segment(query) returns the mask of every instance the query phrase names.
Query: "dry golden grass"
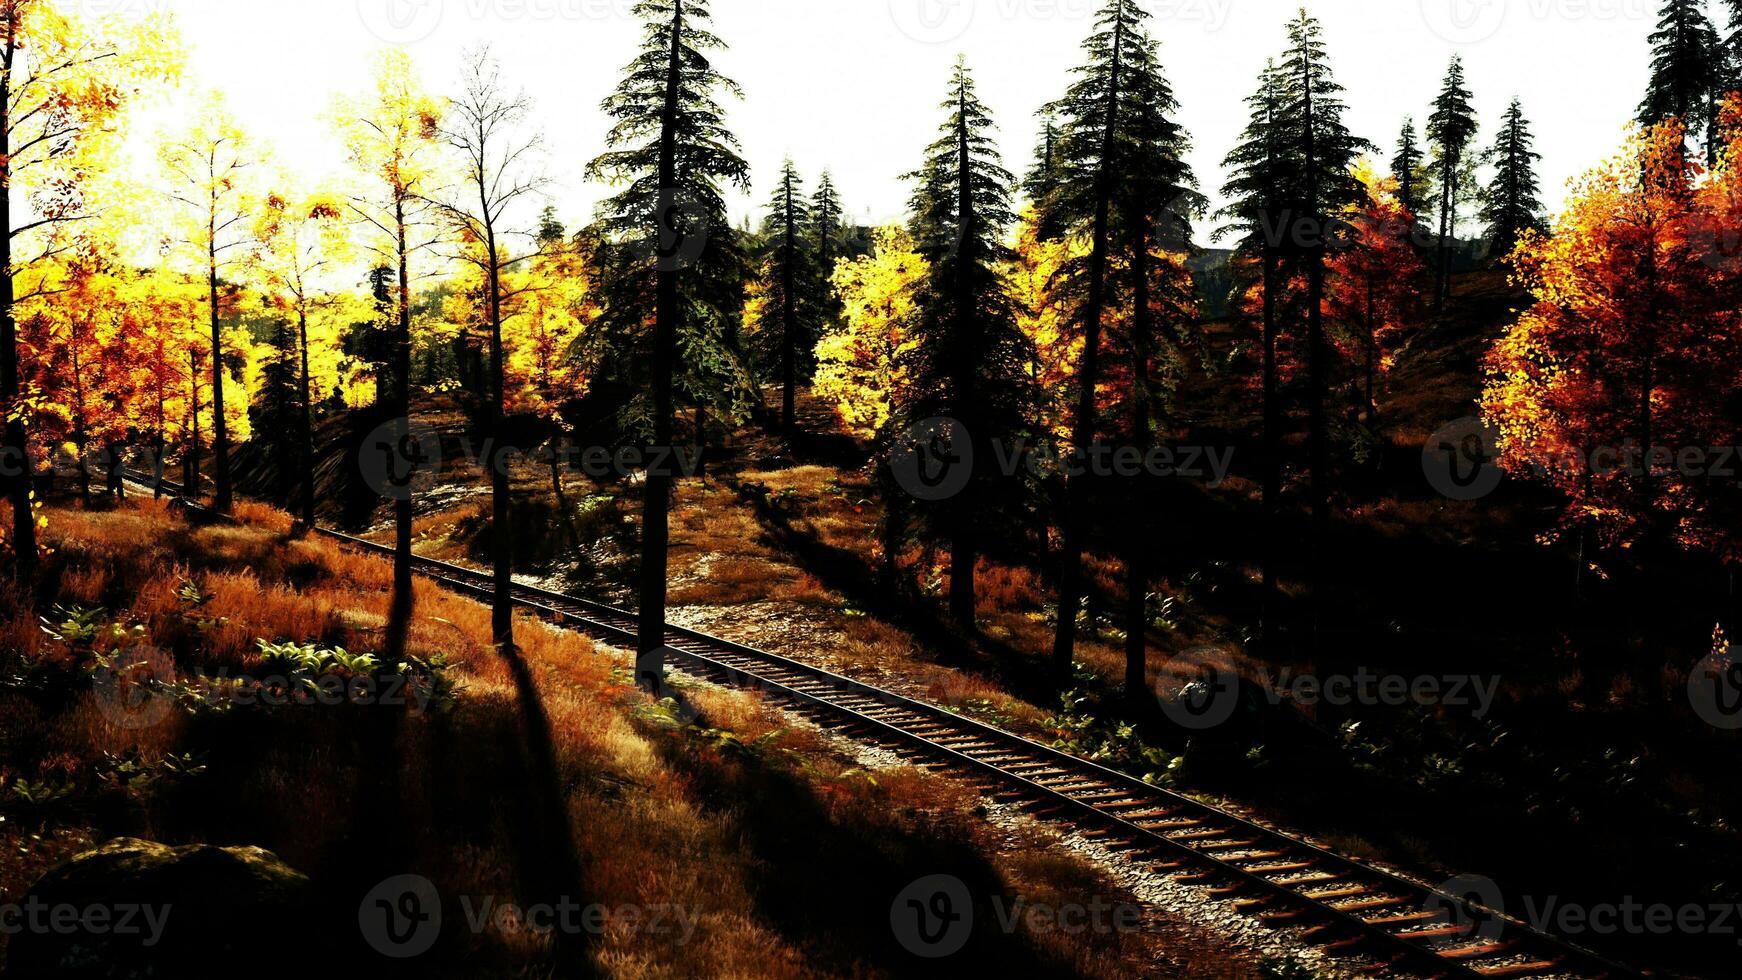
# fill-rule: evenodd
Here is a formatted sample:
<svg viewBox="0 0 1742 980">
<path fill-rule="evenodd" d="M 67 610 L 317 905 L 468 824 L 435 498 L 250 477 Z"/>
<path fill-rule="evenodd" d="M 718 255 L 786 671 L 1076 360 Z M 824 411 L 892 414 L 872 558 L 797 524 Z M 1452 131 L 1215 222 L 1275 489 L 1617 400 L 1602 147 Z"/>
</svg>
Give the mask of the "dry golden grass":
<svg viewBox="0 0 1742 980">
<path fill-rule="evenodd" d="M 25 839 L 18 820 L 0 824 L 0 847 L 18 859 L 0 863 L 0 892 L 19 895 L 46 866 L 107 837 L 129 833 L 164 840 L 259 844 L 308 873 L 341 905 L 382 878 L 415 867 L 448 896 L 487 895 L 525 904 L 560 894 L 584 902 L 678 906 L 698 916 L 689 943 L 617 925 L 577 949 L 512 928 L 444 938 L 432 975 L 691 977 L 899 976 L 917 965 L 890 941 L 887 904 L 904 883 L 941 869 L 975 868 L 985 887 L 1027 897 L 1119 892 L 1067 857 L 1040 862 L 970 815 L 979 802 L 972 790 L 914 769 L 865 773 L 827 738 L 746 695 L 705 688 L 686 692 L 703 726 L 672 727 L 624 679 L 622 654 L 526 617 L 517 623 L 518 662 L 491 649 L 488 608 L 419 582 L 411 654 L 447 657 L 464 687 L 449 710 L 435 714 L 362 714 L 325 708 L 238 709 L 218 716 L 174 711 L 160 724 L 120 728 L 87 691 L 56 707 L 0 693 L 0 801 L 14 779 L 71 778 L 86 786 L 104 752 L 131 754 L 148 762 L 188 751 L 207 763 L 208 773 L 172 790 L 43 815 L 42 833 Z M 148 499 L 109 512 L 51 511 L 45 579 L 54 601 L 105 606 L 120 621 L 140 624 L 176 669 L 247 671 L 260 666 L 255 639 L 288 639 L 371 651 L 380 647 L 391 578 L 387 564 L 320 539 L 290 540 L 284 515 L 249 506 L 242 527 L 192 527 Z M 1136 975 L 1155 961 L 1149 936 L 1074 936 L 1021 933 L 988 939 L 985 961 L 1045 976 Z M 0 623 L 7 650 L 60 657 L 21 602 Z M 851 641 L 893 657 L 911 642 L 862 618 Z M 717 588 L 750 587 L 761 556 L 736 558 Z M 790 570 L 776 588 L 800 595 L 821 593 L 816 581 Z M 962 683 L 954 693 L 969 700 L 999 696 L 984 684 Z M 180 593 L 189 582 L 206 598 L 194 615 Z"/>
</svg>

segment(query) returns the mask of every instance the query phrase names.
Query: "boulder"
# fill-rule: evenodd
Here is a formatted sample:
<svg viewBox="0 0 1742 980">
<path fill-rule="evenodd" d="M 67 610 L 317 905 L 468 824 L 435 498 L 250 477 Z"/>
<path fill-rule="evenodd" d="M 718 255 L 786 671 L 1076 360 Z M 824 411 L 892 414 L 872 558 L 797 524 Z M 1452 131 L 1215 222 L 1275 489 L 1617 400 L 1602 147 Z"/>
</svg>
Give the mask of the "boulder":
<svg viewBox="0 0 1742 980">
<path fill-rule="evenodd" d="M 209 976 L 289 976 L 292 971 L 284 953 L 306 939 L 315 919 L 316 896 L 310 880 L 267 851 L 254 847 L 172 846 L 125 837 L 76 856 L 48 871 L 8 913 L 13 921 L 0 921 L 11 935 L 4 977 L 37 980 L 107 980 Z"/>
</svg>

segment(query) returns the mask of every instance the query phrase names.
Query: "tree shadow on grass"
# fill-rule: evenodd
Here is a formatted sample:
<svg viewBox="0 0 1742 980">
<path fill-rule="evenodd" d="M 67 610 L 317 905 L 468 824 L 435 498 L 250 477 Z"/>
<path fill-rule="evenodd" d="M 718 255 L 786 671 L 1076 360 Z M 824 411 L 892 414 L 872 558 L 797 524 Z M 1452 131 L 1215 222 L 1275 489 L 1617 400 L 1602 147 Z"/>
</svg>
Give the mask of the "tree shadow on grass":
<svg viewBox="0 0 1742 980">
<path fill-rule="evenodd" d="M 935 609 L 887 583 L 861 553 L 827 544 L 811 529 L 799 526 L 770 496 L 740 488 L 773 544 L 792 557 L 800 568 L 831 590 L 843 594 L 854 607 L 910 633 L 923 648 L 936 656 L 938 664 L 997 676 L 1013 695 L 1037 704 L 1055 703 L 1058 683 L 1050 664 L 991 637 L 966 635 Z"/>
<path fill-rule="evenodd" d="M 880 807 L 829 808 L 808 782 L 764 761 L 753 748 L 722 758 L 693 738 L 655 740 L 665 765 L 688 779 L 701 805 L 729 820 L 757 866 L 754 898 L 760 918 L 780 932 L 819 969 L 844 976 L 878 972 L 901 977 L 1021 976 L 1030 977 L 1080 977 L 1076 967 L 1004 923 L 1017 901 L 971 841 L 939 829 L 909 826 Z M 938 958 L 924 957 L 925 945 L 909 947 L 897 933 L 898 917 L 918 915 L 903 900 L 918 894 L 923 908 L 933 893 L 929 887 L 911 888 L 934 875 L 956 879 L 972 900 L 972 912 L 959 927 L 967 939 L 958 952 Z M 909 944 L 917 933 L 904 929 Z"/>
</svg>

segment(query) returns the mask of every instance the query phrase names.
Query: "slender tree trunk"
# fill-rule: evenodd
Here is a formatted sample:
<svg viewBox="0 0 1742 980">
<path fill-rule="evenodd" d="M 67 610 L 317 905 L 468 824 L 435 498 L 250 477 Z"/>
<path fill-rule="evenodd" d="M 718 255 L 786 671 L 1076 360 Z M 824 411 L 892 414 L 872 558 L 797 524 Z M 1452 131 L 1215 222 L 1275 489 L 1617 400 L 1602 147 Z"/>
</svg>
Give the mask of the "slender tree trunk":
<svg viewBox="0 0 1742 980">
<path fill-rule="evenodd" d="M 1084 341 L 1073 437 L 1077 454 L 1088 454 L 1096 435 L 1096 393 L 1098 385 L 1102 322 L 1104 311 L 1110 212 L 1110 184 L 1121 87 L 1123 19 L 1115 23 L 1113 46 L 1114 60 L 1102 136 L 1102 150 L 1096 177 L 1097 190 L 1089 270 L 1089 294 L 1083 317 Z M 1090 524 L 1087 480 L 1081 475 L 1068 478 L 1060 577 L 1057 630 L 1053 652 L 1054 666 L 1062 682 L 1068 683 L 1073 666 L 1078 627 L 1077 621 L 1084 594 L 1083 558 Z"/>
<path fill-rule="evenodd" d="M 663 688 L 669 534 L 669 513 L 674 481 L 668 465 L 647 471 L 644 490 L 639 601 L 637 680 L 651 691 Z M 656 272 L 656 322 L 651 369 L 653 402 L 653 441 L 657 450 L 668 450 L 673 444 L 673 381 L 681 309 L 677 270 L 662 261 Z M 682 62 L 683 0 L 674 0 L 658 166 L 658 186 L 666 207 L 677 190 L 676 146 Z"/>
<path fill-rule="evenodd" d="M 198 395 L 198 379 L 197 356 L 191 347 L 189 352 L 190 372 L 190 416 L 188 449 L 184 463 L 184 496 L 190 499 L 198 499 L 202 489 L 200 413 L 202 409 Z"/>
<path fill-rule="evenodd" d="M 28 583 L 35 578 L 38 560 L 36 527 L 32 496 L 33 470 L 29 452 L 27 432 L 22 413 L 11 411 L 22 392 L 15 311 L 16 296 L 13 264 L 14 260 L 10 220 L 12 198 L 11 73 L 17 50 L 17 14 L 7 19 L 8 34 L 4 54 L 4 71 L 0 71 L 0 160 L 0 221 L 8 222 L 0 236 L 0 409 L 4 409 L 4 444 L 0 448 L 0 466 L 12 512 L 11 544 L 14 555 L 14 570 L 19 581 Z"/>
<path fill-rule="evenodd" d="M 1447 148 L 1446 172 L 1442 175 L 1440 248 L 1439 265 L 1435 295 L 1435 309 L 1439 310 L 1451 296 L 1451 277 L 1455 228 L 1455 186 L 1462 150 L 1458 148 Z"/>
<path fill-rule="evenodd" d="M 412 373 L 409 251 L 405 196 L 398 194 L 395 203 L 395 224 L 398 273 L 397 325 L 392 354 L 395 379 L 391 407 L 396 452 L 405 451 L 410 444 L 411 378 Z M 406 483 L 394 497 L 395 535 L 394 575 L 386 637 L 386 658 L 390 664 L 402 662 L 406 654 L 415 601 L 412 562 L 413 526 L 414 521 L 412 473 L 408 472 Z M 415 465 L 416 461 L 399 461 Z"/>
<path fill-rule="evenodd" d="M 957 164 L 958 252 L 955 261 L 955 316 L 959 318 L 952 331 L 957 349 L 951 357 L 953 412 L 965 424 L 970 442 L 976 449 L 975 458 L 986 458 L 977 448 L 987 442 L 976 393 L 977 381 L 968 361 L 983 334 L 975 309 L 970 267 L 979 258 L 968 251 L 978 232 L 976 211 L 973 198 L 971 149 L 966 118 L 966 86 L 958 90 Z M 950 599 L 951 616 L 957 625 L 971 632 L 977 624 L 978 500 L 983 478 L 976 474 L 969 484 L 973 492 L 953 520 L 951 590 Z"/>
<path fill-rule="evenodd" d="M 795 277 L 796 229 L 793 211 L 793 190 L 791 176 L 789 171 L 785 176 L 783 265 L 782 274 L 782 311 L 784 332 L 782 349 L 783 395 L 782 425 L 785 436 L 790 440 L 796 435 L 797 426 L 796 413 L 798 339 L 795 296 Z"/>
<path fill-rule="evenodd" d="M 1124 536 L 1124 560 L 1126 584 L 1125 634 L 1126 670 L 1125 684 L 1127 696 L 1135 702 L 1149 689 L 1147 674 L 1148 610 L 1147 606 L 1149 522 L 1142 520 L 1145 481 L 1139 478 L 1131 481 L 1127 498 L 1128 527 Z M 1132 256 L 1133 299 L 1131 349 L 1132 390 L 1130 423 L 1134 449 L 1147 456 L 1153 440 L 1149 361 L 1152 342 L 1149 275 L 1148 236 L 1141 224 L 1133 229 Z"/>
<path fill-rule="evenodd" d="M 1321 188 L 1318 183 L 1315 106 L 1313 99 L 1313 78 L 1310 62 L 1302 64 L 1305 99 L 1305 161 L 1308 203 L 1318 227 L 1317 239 L 1306 247 L 1307 297 L 1309 481 L 1312 513 L 1308 558 L 1311 595 L 1311 637 L 1315 653 L 1319 642 L 1324 541 L 1329 516 L 1328 477 L 1328 441 L 1325 398 L 1326 378 L 1323 321 L 1325 254 L 1331 225 L 1321 198 Z"/>
<path fill-rule="evenodd" d="M 1262 587 L 1260 602 L 1261 633 L 1266 653 L 1276 654 L 1275 639 L 1278 611 L 1277 541 L 1280 535 L 1279 516 L 1282 481 L 1281 436 L 1282 417 L 1278 386 L 1279 378 L 1277 361 L 1278 337 L 1278 292 L 1280 288 L 1279 260 L 1272 248 L 1266 246 L 1262 259 L 1264 283 L 1263 288 L 1264 323 L 1263 332 L 1263 476 L 1261 537 Z"/>
<path fill-rule="evenodd" d="M 298 324 L 301 367 L 300 376 L 301 425 L 302 429 L 302 451 L 304 462 L 304 474 L 301 505 L 303 522 L 306 529 L 312 531 L 316 523 L 315 492 L 315 476 L 316 462 L 313 431 L 309 339 L 306 309 L 299 308 Z"/>
<path fill-rule="evenodd" d="M 74 424 L 73 439 L 77 452 L 77 464 L 81 502 L 89 505 L 91 493 L 89 443 L 89 436 L 86 423 L 87 408 L 84 389 L 83 366 L 79 355 L 82 345 L 69 334 L 67 346 L 72 370 L 74 403 L 72 407 Z"/>
<path fill-rule="evenodd" d="M 492 615 L 493 641 L 499 651 L 508 652 L 515 649 L 513 630 L 513 532 L 511 524 L 511 475 L 508 470 L 508 457 L 502 444 L 504 436 L 505 396 L 501 267 L 493 228 L 487 222 L 486 229 L 490 267 L 488 272 L 491 366 L 488 413 L 489 467 L 492 490 L 492 551 L 494 562 Z M 486 197 L 482 214 L 490 215 L 489 202 Z M 480 194 L 486 193 L 481 183 Z"/>
<path fill-rule="evenodd" d="M 215 491 L 213 509 L 225 515 L 231 511 L 233 503 L 233 490 L 230 466 L 230 441 L 225 409 L 223 377 L 225 373 L 222 345 L 215 223 L 208 240 L 210 261 L 208 280 L 213 382 Z"/>
</svg>

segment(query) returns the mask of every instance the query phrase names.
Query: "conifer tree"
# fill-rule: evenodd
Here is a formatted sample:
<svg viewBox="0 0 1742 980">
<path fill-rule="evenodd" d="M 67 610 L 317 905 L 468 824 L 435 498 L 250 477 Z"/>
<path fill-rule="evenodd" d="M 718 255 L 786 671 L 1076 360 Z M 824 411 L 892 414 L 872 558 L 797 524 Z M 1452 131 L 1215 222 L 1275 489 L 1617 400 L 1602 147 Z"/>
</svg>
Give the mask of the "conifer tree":
<svg viewBox="0 0 1742 980">
<path fill-rule="evenodd" d="M 1260 532 L 1263 587 L 1260 600 L 1260 621 L 1268 643 L 1275 624 L 1274 608 L 1277 582 L 1274 545 L 1282 486 L 1281 432 L 1284 422 L 1280 395 L 1277 357 L 1286 284 L 1282 262 L 1284 244 L 1278 231 L 1287 221 L 1296 177 L 1283 123 L 1285 106 L 1283 72 L 1273 59 L 1267 63 L 1254 94 L 1247 99 L 1251 117 L 1239 143 L 1224 162 L 1231 175 L 1222 192 L 1232 202 L 1218 214 L 1229 223 L 1217 230 L 1217 238 L 1235 236 L 1236 258 L 1258 267 L 1262 314 L 1262 428 L 1263 458 L 1262 505 L 1266 527 Z"/>
<path fill-rule="evenodd" d="M 644 379 L 648 395 L 636 398 L 629 421 L 658 450 L 673 448 L 677 384 L 683 384 L 694 403 L 724 405 L 736 413 L 748 403 L 749 387 L 736 349 L 736 322 L 741 320 L 747 263 L 741 241 L 730 225 L 723 196 L 726 187 L 747 188 L 749 171 L 725 122 L 718 94 L 740 95 L 738 87 L 718 72 L 709 56 L 725 43 L 710 31 L 709 0 L 640 0 L 633 14 L 645 24 L 642 49 L 603 108 L 616 122 L 608 136 L 608 150 L 589 165 L 589 176 L 628 185 L 603 205 L 598 229 L 611 247 L 600 249 L 605 310 L 600 332 L 621 348 L 614 355 L 625 377 Z M 669 465 L 650 467 L 645 479 L 639 583 L 638 681 L 654 689 L 663 683 L 670 502 L 677 474 Z"/>
<path fill-rule="evenodd" d="M 918 183 L 912 201 L 911 233 L 930 270 L 920 286 L 906 368 L 912 381 L 909 394 L 897 408 L 897 421 L 907 429 L 934 418 L 954 418 L 971 443 L 974 465 L 965 492 L 921 509 L 920 514 L 935 534 L 952 542 L 950 612 L 959 626 L 972 630 L 976 618 L 975 572 L 983 540 L 990 534 L 1008 533 L 1020 483 L 991 464 L 995 445 L 1014 446 L 1026 427 L 1030 404 L 1026 368 L 1030 361 L 1002 269 L 1011 257 L 1004 237 L 1015 219 L 1008 196 L 1014 177 L 1004 168 L 990 133 L 994 123 L 978 98 L 969 68 L 958 60 L 943 107 L 950 113 L 920 170 L 909 176 Z"/>
<path fill-rule="evenodd" d="M 1656 30 L 1649 37 L 1653 53 L 1650 79 L 1636 118 L 1643 126 L 1651 126 L 1672 117 L 1681 120 L 1687 132 L 1707 130 L 1708 162 L 1715 162 L 1717 149 L 1716 130 L 1716 99 L 1720 90 L 1723 65 L 1722 43 L 1700 0 L 1666 0 Z"/>
<path fill-rule="evenodd" d="M 1508 256 L 1526 230 L 1547 231 L 1535 164 L 1543 158 L 1533 149 L 1534 139 L 1519 102 L 1515 97 L 1508 108 L 1495 143 L 1486 154 L 1487 161 L 1495 168 L 1494 178 L 1484 193 L 1481 217 L 1486 223 L 1491 255 Z"/>
<path fill-rule="evenodd" d="M 1307 350 L 1307 400 L 1310 498 L 1314 539 L 1308 545 L 1314 601 L 1313 631 L 1316 643 L 1318 619 L 1318 563 L 1329 518 L 1329 438 L 1326 407 L 1327 359 L 1323 317 L 1327 258 L 1332 246 L 1345 237 L 1347 228 L 1340 216 L 1363 199 L 1365 191 L 1354 170 L 1361 153 L 1373 149 L 1367 142 L 1352 135 L 1343 121 L 1345 107 L 1329 64 L 1319 22 L 1303 10 L 1288 28 L 1289 47 L 1283 63 L 1285 103 L 1284 126 L 1299 169 L 1299 214 L 1306 232 L 1290 239 L 1287 250 L 1306 285 L 1304 300 Z"/>
<path fill-rule="evenodd" d="M 1399 138 L 1396 154 L 1390 162 L 1391 175 L 1397 186 L 1397 196 L 1400 204 L 1420 221 L 1428 221 L 1432 214 L 1432 182 L 1428 174 L 1413 117 L 1406 117 Z"/>
<path fill-rule="evenodd" d="M 797 435 L 797 393 L 800 382 L 811 373 L 809 365 L 819 332 L 819 319 L 815 301 L 817 283 L 812 240 L 805 234 L 814 217 L 800 177 L 791 159 L 784 162 L 762 228 L 762 240 L 766 255 L 763 267 L 766 300 L 760 325 L 763 337 L 774 346 L 782 392 L 781 430 L 789 440 Z"/>
<path fill-rule="evenodd" d="M 1114 257 L 1130 248 L 1134 239 L 1115 223 L 1122 214 L 1134 221 L 1140 213 L 1159 219 L 1164 208 L 1175 209 L 1190 175 L 1178 161 L 1185 137 L 1166 117 L 1175 108 L 1171 88 L 1160 73 L 1154 42 L 1144 30 L 1149 14 L 1134 0 L 1106 0 L 1096 17 L 1094 32 L 1082 44 L 1087 59 L 1065 97 L 1047 109 L 1063 123 L 1054 158 L 1057 182 L 1040 217 L 1042 226 L 1089 241 L 1089 256 L 1071 266 L 1067 280 L 1082 341 L 1071 443 L 1075 453 L 1088 453 L 1102 434 L 1096 394 L 1103 379 L 1103 346 L 1109 303 L 1109 273 Z M 1092 527 L 1089 481 L 1078 476 L 1067 480 L 1057 631 L 1054 647 L 1055 671 L 1068 678 L 1073 659 L 1084 588 L 1082 561 Z"/>
<path fill-rule="evenodd" d="M 1469 179 L 1467 154 L 1478 132 L 1478 123 L 1471 102 L 1471 93 L 1466 87 L 1461 57 L 1454 55 L 1427 126 L 1427 137 L 1434 151 L 1430 169 L 1438 184 L 1439 245 L 1434 298 L 1436 309 L 1450 297 L 1450 280 L 1460 198 Z"/>
<path fill-rule="evenodd" d="M 837 322 L 841 314 L 841 302 L 831 282 L 836 263 L 843 257 L 844 209 L 830 172 L 824 169 L 810 203 L 810 225 L 805 232 L 815 256 L 814 271 L 816 275 L 814 294 L 819 302 L 819 314 L 822 325 L 826 326 Z"/>
</svg>

